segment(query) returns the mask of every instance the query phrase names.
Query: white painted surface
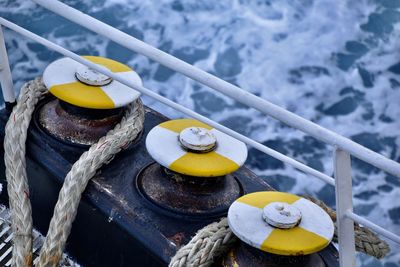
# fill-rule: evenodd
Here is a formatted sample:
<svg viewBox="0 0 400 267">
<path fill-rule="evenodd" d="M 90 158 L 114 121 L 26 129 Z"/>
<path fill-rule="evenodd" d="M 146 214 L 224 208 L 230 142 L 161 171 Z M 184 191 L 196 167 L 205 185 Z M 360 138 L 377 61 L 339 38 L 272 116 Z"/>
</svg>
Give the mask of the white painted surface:
<svg viewBox="0 0 400 267">
<path fill-rule="evenodd" d="M 102 72 L 110 72 L 122 78 L 141 85 L 142 81 L 136 72 L 132 71 L 114 73 L 103 66 L 93 63 L 97 68 L 90 67 L 76 61 L 67 57 L 56 60 L 47 66 L 43 74 L 43 81 L 47 88 L 51 88 L 52 86 L 77 82 L 80 82 L 75 75 L 77 70 L 83 68 L 87 69 L 89 68 L 94 70 L 105 77 L 112 77 Z M 141 94 L 137 91 L 132 89 L 128 86 L 118 81 L 114 80 L 109 83 L 100 87 L 103 92 L 111 99 L 116 107 L 122 107 L 136 100 Z"/>
<path fill-rule="evenodd" d="M 349 153 L 336 148 L 334 158 L 334 166 L 336 187 L 335 185 L 336 200 L 338 237 L 339 242 L 339 260 L 340 266 L 349 267 L 356 267 L 355 250 L 354 224 L 352 219 L 346 217 L 346 212 L 348 211 L 353 212 L 352 195 L 352 184 L 351 165 L 351 161 Z"/>
<path fill-rule="evenodd" d="M 120 82 L 114 79 L 112 83 L 111 83 L 106 86 L 102 86 L 102 89 L 114 102 L 119 103 L 120 106 L 124 106 L 130 103 L 141 95 L 138 91 L 134 90 Z M 138 74 L 132 70 L 128 72 L 121 72 L 115 73 L 118 77 L 122 77 L 124 79 L 129 80 L 136 84 L 142 85 L 142 81 Z"/>
<path fill-rule="evenodd" d="M 306 199 L 302 198 L 291 204 L 300 210 L 302 214 L 302 219 L 299 225 L 299 227 L 311 232 L 315 233 L 320 236 L 330 241 L 332 240 L 334 233 L 334 226 L 333 222 L 327 213 L 321 208 L 317 205 Z"/>
<path fill-rule="evenodd" d="M 258 208 L 236 201 L 230 206 L 228 213 L 228 222 L 229 226 L 233 233 L 243 241 L 252 246 L 257 248 L 261 248 L 261 245 L 274 229 L 265 222 L 262 217 L 263 211 L 261 208 Z"/>
<path fill-rule="evenodd" d="M 16 99 L 15 94 L 13 87 L 13 83 L 12 78 L 9 62 L 4 39 L 3 30 L 1 26 L 0 29 L 0 82 L 1 84 L 3 97 L 5 102 L 14 103 Z"/>
<path fill-rule="evenodd" d="M 49 88 L 55 85 L 72 83 L 77 81 L 75 74 L 75 70 L 79 67 L 83 65 L 69 58 L 62 58 L 57 60 L 56 60 L 47 66 L 43 74 L 43 81 L 47 88 Z"/>
<path fill-rule="evenodd" d="M 149 132 L 146 138 L 146 147 L 148 152 L 156 162 L 167 168 L 175 161 L 182 156 L 187 153 L 180 145 L 178 141 L 178 134 L 162 127 L 156 126 Z"/>
<path fill-rule="evenodd" d="M 244 143 L 233 137 L 216 129 L 212 129 L 211 132 L 216 137 L 217 141 L 218 144 L 216 149 L 215 152 L 225 157 L 230 159 L 236 163 L 237 165 L 242 166 L 246 160 L 247 159 L 248 151 L 246 146 Z"/>
</svg>

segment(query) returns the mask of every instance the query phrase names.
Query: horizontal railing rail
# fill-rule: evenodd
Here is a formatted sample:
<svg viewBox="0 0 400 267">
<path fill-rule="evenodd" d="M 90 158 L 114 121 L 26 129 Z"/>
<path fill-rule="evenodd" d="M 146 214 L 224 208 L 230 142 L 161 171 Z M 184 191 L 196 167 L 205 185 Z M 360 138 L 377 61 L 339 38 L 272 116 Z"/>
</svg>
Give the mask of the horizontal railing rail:
<svg viewBox="0 0 400 267">
<path fill-rule="evenodd" d="M 395 242 L 400 244 L 400 236 L 393 233 L 383 228 L 378 226 L 370 221 L 350 211 L 346 211 L 345 216 L 350 219 L 362 225 L 371 229 L 377 233 L 382 235 L 386 237 Z"/>
<path fill-rule="evenodd" d="M 52 42 L 29 31 L 1 17 L 0 24 L 74 60 L 110 77 L 117 81 L 189 116 L 205 123 L 237 139 L 262 152 L 286 163 L 305 173 L 318 178 L 336 187 L 336 201 L 338 220 L 340 266 L 353 266 L 355 261 L 354 238 L 348 238 L 354 236 L 353 221 L 368 227 L 389 239 L 400 244 L 400 236 L 393 233 L 354 213 L 352 209 L 352 186 L 350 154 L 383 170 L 395 176 L 400 178 L 400 164 L 360 145 L 332 131 L 318 125 L 267 101 L 185 62 L 151 46 L 108 25 L 58 1 L 32 0 L 48 9 L 86 28 L 106 37 L 131 50 L 146 56 L 166 66 L 216 90 L 244 104 L 254 108 L 292 127 L 300 130 L 318 139 L 335 147 L 335 179 L 292 158 L 287 156 L 189 109 L 162 96 L 141 85 L 132 82 Z M 2 30 L 0 28 L 0 77 L 3 93 L 11 101 L 14 97 L 9 66 L 3 38 Z"/>
<path fill-rule="evenodd" d="M 289 164 L 298 169 L 304 172 L 312 175 L 334 186 L 334 179 L 327 175 L 306 165 L 287 156 L 247 137 L 204 116 L 195 112 L 190 109 L 176 103 L 148 89 L 125 78 L 121 77 L 117 74 L 105 69 L 94 63 L 68 50 L 17 25 L 5 19 L 0 17 L 0 24 L 21 34 L 49 48 L 75 60 L 76 61 L 104 74 L 150 97 L 187 115 L 203 122 L 217 129 L 230 135 L 256 149 L 277 159 Z"/>
<path fill-rule="evenodd" d="M 113 27 L 56 0 L 33 0 L 33 1 L 51 11 L 65 18 L 113 41 L 129 49 L 145 56 L 165 66 L 214 89 L 232 98 L 241 103 L 258 110 L 263 113 L 272 117 L 292 127 L 300 130 L 324 142 L 339 148 L 364 161 L 400 178 L 400 164 L 381 155 L 357 143 L 334 132 L 318 125 L 295 114 L 272 103 L 204 71 L 127 34 Z"/>
<path fill-rule="evenodd" d="M 237 132 L 187 108 L 168 99 L 156 93 L 145 87 L 135 83 L 108 70 L 60 46 L 23 28 L 1 17 L 0 18 L 0 24 L 45 46 L 95 70 L 114 79 L 115 80 L 140 92 L 180 112 L 205 123 L 237 139 L 262 152 L 286 163 L 304 172 L 320 179 L 332 185 L 335 185 L 335 180 L 331 177 L 323 173 L 289 157 L 260 143 Z M 376 225 L 376 227 L 384 229 L 380 227 Z"/>
</svg>

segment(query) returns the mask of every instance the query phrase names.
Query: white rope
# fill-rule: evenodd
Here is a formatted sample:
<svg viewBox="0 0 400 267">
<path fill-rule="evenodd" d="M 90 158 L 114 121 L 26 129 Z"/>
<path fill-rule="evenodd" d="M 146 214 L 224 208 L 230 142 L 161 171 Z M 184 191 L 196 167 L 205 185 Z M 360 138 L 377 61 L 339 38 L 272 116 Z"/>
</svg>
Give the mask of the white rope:
<svg viewBox="0 0 400 267">
<path fill-rule="evenodd" d="M 193 238 L 184 246 L 180 248 L 170 262 L 169 267 L 207 267 L 211 265 L 215 259 L 221 256 L 227 252 L 236 240 L 228 225 L 227 218 L 223 218 L 220 222 L 215 222 L 210 224 L 199 230 Z M 375 234 L 366 228 L 355 223 L 355 230 L 356 250 L 363 253 L 374 257 L 380 259 L 386 256 L 390 251 L 389 245 Z M 326 211 L 335 224 L 335 235 L 332 241 L 337 241 L 337 235 L 336 212 L 330 208 L 322 201 L 311 197 L 305 197 L 314 202 Z"/>
<path fill-rule="evenodd" d="M 60 191 L 59 196 L 44 244 L 41 251 L 38 266 L 57 266 L 63 252 L 65 244 L 70 232 L 72 224 L 75 218 L 81 195 L 85 188 L 88 182 L 102 165 L 112 160 L 113 156 L 124 148 L 139 134 L 143 127 L 144 117 L 144 111 L 140 100 L 137 100 L 134 104 L 129 106 L 126 115 L 114 129 L 110 131 L 95 144 L 90 147 L 89 150 L 83 153 L 80 158 L 72 167 L 66 177 L 62 188 Z"/>
<path fill-rule="evenodd" d="M 231 231 L 226 218 L 223 218 L 221 221 L 212 223 L 199 230 L 193 238 L 189 242 L 189 243 L 179 249 L 176 254 L 171 260 L 169 267 L 205 267 L 209 266 L 213 263 L 214 259 L 226 252 L 236 240 L 236 238 Z"/>
<path fill-rule="evenodd" d="M 61 257 L 74 220 L 82 193 L 85 189 L 88 182 L 102 165 L 111 161 L 115 154 L 124 149 L 131 143 L 143 128 L 144 116 L 144 108 L 139 98 L 134 103 L 129 105 L 125 114 L 120 123 L 116 125 L 114 129 L 110 131 L 96 143 L 89 148 L 72 167 L 66 177 L 58 199 L 45 241 L 41 251 L 38 266 L 57 266 Z M 6 135 L 4 143 L 5 151 L 6 173 L 7 177 L 13 228 L 15 234 L 12 266 L 32 266 L 32 223 L 31 208 L 29 200 L 29 191 L 26 174 L 25 161 L 25 145 L 27 130 L 35 106 L 47 91 L 40 78 L 39 78 L 24 85 L 17 105 L 14 109 L 6 126 Z"/>
<path fill-rule="evenodd" d="M 139 98 L 134 104 L 129 105 L 125 114 L 120 123 L 86 151 L 72 167 L 66 177 L 58 199 L 46 238 L 40 254 L 38 266 L 53 267 L 57 266 L 60 260 L 75 217 L 82 193 L 85 189 L 88 182 L 102 165 L 111 161 L 115 154 L 128 146 L 137 136 L 143 128 L 144 116 L 144 108 Z M 38 101 L 46 94 L 47 90 L 43 84 L 40 77 L 25 84 L 21 90 L 18 103 L 14 108 L 6 125 L 4 142 L 6 174 L 14 235 L 12 266 L 32 266 L 32 213 L 29 198 L 29 190 L 26 171 L 25 150 L 26 137 L 32 114 Z M 215 259 L 227 251 L 236 239 L 230 229 L 225 217 L 219 222 L 215 222 L 199 230 L 189 243 L 179 249 L 169 264 L 170 267 L 206 267 L 211 265 Z M 371 232 L 361 229 L 356 235 L 356 239 L 361 245 L 357 246 L 357 250 L 376 257 L 381 258 L 390 251 L 387 245 Z M 336 221 L 336 214 L 323 203 L 314 199 L 310 199 L 327 211 L 334 221 Z"/>
<path fill-rule="evenodd" d="M 355 241 L 356 251 L 361 252 L 367 255 L 380 259 L 386 256 L 390 251 L 390 247 L 388 243 L 383 240 L 379 238 L 379 236 L 367 228 L 361 226 L 357 223 L 354 223 Z M 335 211 L 328 206 L 322 201 L 317 199 L 310 196 L 303 196 L 316 204 L 326 211 L 333 221 L 335 225 L 335 230 L 333 240 L 333 242 L 338 242 L 337 216 Z"/>
<path fill-rule="evenodd" d="M 5 152 L 4 156 L 6 171 L 7 186 L 9 197 L 10 208 L 12 213 L 12 225 L 14 237 L 13 239 L 14 245 L 12 257 L 12 266 L 23 267 L 32 265 L 32 215 L 26 171 L 25 150 L 25 143 L 27 135 L 27 131 L 35 106 L 40 99 L 46 94 L 47 90 L 39 77 L 33 81 L 28 82 L 22 87 L 18 102 L 14 108 L 10 116 L 5 129 L 4 148 Z"/>
<path fill-rule="evenodd" d="M 57 266 L 62 254 L 74 220 L 82 194 L 88 182 L 102 165 L 111 161 L 114 155 L 128 146 L 135 137 L 139 134 L 143 127 L 144 117 L 144 110 L 141 101 L 137 100 L 132 104 L 128 106 L 126 114 L 118 125 L 105 136 L 99 139 L 99 141 L 91 146 L 88 151 L 83 153 L 77 162 L 75 162 L 65 179 L 63 186 L 60 191 L 59 196 L 44 244 L 41 250 L 39 258 L 38 266 Z"/>
</svg>

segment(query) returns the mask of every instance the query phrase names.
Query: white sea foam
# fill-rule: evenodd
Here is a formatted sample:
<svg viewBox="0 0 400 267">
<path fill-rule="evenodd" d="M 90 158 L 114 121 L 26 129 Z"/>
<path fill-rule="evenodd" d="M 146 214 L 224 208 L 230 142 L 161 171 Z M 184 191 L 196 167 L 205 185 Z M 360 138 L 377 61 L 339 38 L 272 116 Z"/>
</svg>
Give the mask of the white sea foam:
<svg viewBox="0 0 400 267">
<path fill-rule="evenodd" d="M 365 143 L 387 156 L 399 161 L 400 130 L 400 85 L 397 90 L 390 79 L 400 80 L 400 76 L 386 70 L 399 61 L 398 42 L 400 25 L 395 23 L 398 10 L 385 8 L 382 3 L 367 0 L 355 1 L 314 0 L 298 1 L 281 0 L 261 1 L 246 0 L 220 1 L 171 0 L 159 1 L 112 0 L 104 1 L 87 0 L 82 1 L 69 0 L 65 2 L 147 42 L 194 64 L 272 102 L 343 135 Z M 0 7 L 1 15 L 19 23 L 81 54 L 97 54 L 123 61 L 134 67 L 143 77 L 145 86 L 169 98 L 264 142 L 319 168 L 328 174 L 332 174 L 332 147 L 321 147 L 307 139 L 305 135 L 251 109 L 247 109 L 231 100 L 178 74 L 173 74 L 155 63 L 109 42 L 105 38 L 97 36 L 54 16 L 40 8 L 35 8 L 30 1 L 10 0 Z M 391 209 L 399 207 L 400 191 L 399 186 L 384 174 L 354 162 L 354 200 L 357 210 L 382 226 L 399 233 L 400 216 L 389 215 Z M 295 193 L 306 193 L 330 197 L 330 203 L 334 203 L 332 191 L 323 183 L 296 171 L 292 168 L 273 165 L 269 159 L 250 150 L 249 163 L 255 172 L 266 177 L 267 181 L 273 182 L 280 179 L 283 188 Z M 7 30 L 6 35 L 14 77 L 18 88 L 25 81 L 41 74 L 46 65 L 58 56 Z M 379 35 L 372 30 L 359 27 L 372 19 L 368 16 L 374 12 L 383 18 L 386 34 Z M 182 115 L 145 97 L 145 103 L 171 117 L 176 118 Z M 400 247 L 394 244 L 392 255 L 384 261 L 400 266 Z M 384 266 L 368 258 L 360 257 L 363 266 Z M 363 80 L 359 68 L 367 71 Z M 345 57 L 353 63 L 346 62 Z"/>
</svg>

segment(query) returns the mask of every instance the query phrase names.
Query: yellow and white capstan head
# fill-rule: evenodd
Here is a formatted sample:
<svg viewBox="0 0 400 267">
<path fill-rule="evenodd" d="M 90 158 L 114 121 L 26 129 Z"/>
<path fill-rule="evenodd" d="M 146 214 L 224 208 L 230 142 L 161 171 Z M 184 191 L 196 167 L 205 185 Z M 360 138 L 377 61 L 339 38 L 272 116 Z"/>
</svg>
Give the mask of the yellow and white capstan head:
<svg viewBox="0 0 400 267">
<path fill-rule="evenodd" d="M 203 123 L 193 119 L 179 119 L 165 122 L 158 125 L 149 132 L 146 139 L 146 146 L 149 153 L 158 163 L 167 168 L 178 173 L 191 176 L 204 177 L 215 177 L 225 175 L 235 171 L 243 165 L 247 157 L 247 148 L 244 143 Z"/>
<path fill-rule="evenodd" d="M 258 192 L 245 195 L 236 200 L 230 207 L 228 213 L 228 221 L 230 228 L 235 235 L 244 242 L 263 251 L 275 254 L 291 256 L 305 255 L 317 252 L 328 246 L 332 239 L 334 234 L 334 226 L 333 222 L 327 213 L 317 205 L 306 199 L 292 194 L 270 191 L 272 192 Z"/>
<path fill-rule="evenodd" d="M 94 109 L 111 109 L 125 106 L 138 98 L 140 93 L 117 81 L 83 65 L 69 58 L 61 58 L 48 65 L 43 74 L 43 81 L 45 85 L 52 94 L 61 100 L 76 106 Z M 113 60 L 101 57 L 93 56 L 85 56 L 83 57 L 113 72 L 118 75 L 138 84 L 142 86 L 142 82 L 138 74 L 129 67 L 123 64 Z"/>
</svg>

